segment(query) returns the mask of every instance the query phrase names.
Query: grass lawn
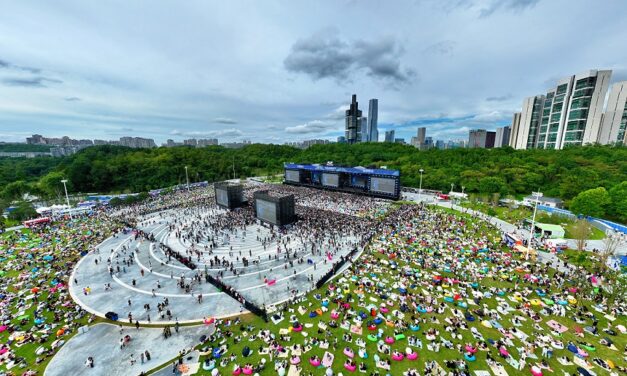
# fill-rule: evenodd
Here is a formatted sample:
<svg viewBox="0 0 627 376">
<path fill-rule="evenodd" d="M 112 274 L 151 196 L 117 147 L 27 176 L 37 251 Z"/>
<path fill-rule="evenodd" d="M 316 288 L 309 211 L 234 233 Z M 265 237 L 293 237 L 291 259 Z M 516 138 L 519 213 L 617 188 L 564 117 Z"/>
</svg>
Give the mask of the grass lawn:
<svg viewBox="0 0 627 376">
<path fill-rule="evenodd" d="M 520 205 L 518 208 L 512 208 L 499 206 L 495 206 L 477 201 L 466 201 L 460 205 L 495 217 L 507 222 L 514 224 L 525 219 L 530 217 L 532 215 L 532 211 L 528 208 Z"/>
<path fill-rule="evenodd" d="M 438 268 L 424 267 L 417 262 L 421 255 L 432 254 L 431 250 L 409 245 L 395 251 L 411 257 L 399 257 L 395 259 L 397 266 L 391 269 L 389 255 L 379 252 L 382 243 L 369 248 L 358 262 L 336 280 L 306 295 L 303 300 L 285 308 L 283 321 L 276 325 L 266 323 L 257 317 L 250 315 L 241 316 L 237 321 L 224 323 L 219 326 L 225 337 L 205 345 L 209 348 L 224 345 L 228 346 L 228 352 L 222 359 L 234 354 L 237 359 L 220 368 L 221 374 L 230 374 L 234 365 L 259 364 L 262 358 L 266 359 L 266 369 L 259 374 L 266 375 L 276 375 L 269 355 L 261 355 L 259 351 L 268 345 L 256 336 L 260 329 L 267 329 L 273 334 L 280 345 L 287 347 L 296 344 L 304 347 L 305 341 L 315 338 L 330 341 L 329 350 L 314 346 L 300 356 L 302 370 L 301 375 L 321 375 L 325 368 L 317 369 L 308 363 L 313 355 L 322 358 L 326 351 L 336 355 L 332 368 L 335 373 L 352 374 L 342 366 L 347 357 L 342 353 L 347 346 L 355 353 L 354 360 L 358 365 L 363 362 L 367 367 L 369 373 L 377 370 L 385 374 L 383 370 L 376 368 L 375 355 L 385 359 L 390 357 L 377 351 L 377 343 L 367 339 L 368 334 L 380 333 L 382 338 L 402 333 L 405 337 L 390 345 L 391 349 L 404 353 L 410 336 L 422 339 L 424 349 L 412 348 L 420 355 L 418 360 L 391 361 L 390 375 L 400 375 L 408 369 L 417 369 L 422 375 L 425 362 L 435 360 L 444 368 L 446 360 L 462 360 L 464 355 L 456 349 L 441 348 L 438 353 L 427 350 L 426 330 L 434 328 L 439 331 L 438 339 L 442 337 L 451 341 L 451 335 L 445 331 L 445 320 L 452 315 L 453 303 L 441 303 L 447 306 L 443 314 L 433 313 L 412 314 L 423 321 L 418 331 L 388 325 L 384 322 L 371 332 L 366 326 L 373 318 L 366 306 L 373 304 L 378 307 L 383 303 L 387 304 L 390 313 L 376 312 L 386 319 L 393 320 L 392 311 L 400 309 L 398 297 L 398 282 L 408 275 L 402 271 L 406 267 L 416 275 L 414 282 L 406 286 L 409 293 L 418 296 L 424 295 L 427 290 L 442 302 L 442 297 L 453 295 L 461 289 L 456 285 L 445 285 L 439 289 L 430 289 L 428 285 L 434 271 L 445 277 L 467 280 L 470 276 L 448 273 Z M 533 290 L 539 286 L 521 280 L 526 271 L 499 273 L 497 264 L 478 255 L 453 252 L 458 257 L 464 257 L 466 261 L 484 263 L 491 271 L 479 280 L 478 289 L 485 292 L 494 287 L 504 293 L 503 299 L 512 307 L 519 306 L 538 296 L 532 293 L 521 298 L 522 302 L 510 300 L 515 287 L 520 292 L 525 286 Z M 518 329 L 529 335 L 531 340 L 541 335 L 551 335 L 546 322 L 553 319 L 570 328 L 557 339 L 563 343 L 585 341 L 594 344 L 596 349 L 592 356 L 612 360 L 618 365 L 625 366 L 619 351 L 614 351 L 598 343 L 600 337 L 587 336 L 580 338 L 574 332 L 573 312 L 578 306 L 567 306 L 569 313 L 564 317 L 540 315 L 542 319 L 537 329 L 529 318 Z M 330 316 L 335 309 L 339 314 L 338 325 L 345 319 L 351 324 L 355 324 L 355 316 L 363 313 L 365 317 L 361 335 L 352 334 L 352 341 L 346 341 L 345 336 L 351 332 L 340 327 L 333 328 L 328 325 L 333 321 Z M 558 375 L 563 370 L 572 374 L 576 372 L 577 365 L 563 366 L 557 361 L 556 356 L 568 355 L 571 359 L 573 354 L 565 350 L 554 350 L 554 356 L 546 361 Z M 529 366 L 539 360 L 528 359 L 526 369 L 518 371 L 504 361 L 493 346 L 488 346 L 488 352 L 503 365 L 510 375 L 529 374 Z M 476 328 L 485 338 L 497 340 L 504 335 L 496 329 L 483 326 L 477 321 L 467 324 Z M 491 239 L 498 239 L 499 233 L 482 222 L 477 222 L 469 219 L 468 224 Z M 468 362 L 471 372 L 490 369 L 486 361 L 486 352 L 478 351 L 475 362 Z M 353 314 L 341 310 L 333 300 L 339 292 L 350 305 Z M 599 319 L 598 328 L 605 328 L 608 322 L 606 318 L 592 309 L 589 301 L 576 303 L 585 305 Z M 456 339 L 454 343 L 477 343 L 469 330 L 460 330 L 462 339 Z M 492 310 L 497 307 L 499 299 L 495 293 L 491 298 L 485 298 L 480 302 Z M 362 359 L 357 354 L 359 347 L 356 343 L 357 338 L 364 339 L 368 358 Z M 518 312 L 502 316 L 500 323 L 506 328 L 513 327 L 512 316 Z M 298 333 L 291 330 L 291 315 L 306 328 Z M 627 343 L 625 336 L 611 337 L 617 348 L 622 349 Z M 517 348 L 522 342 L 514 338 L 514 346 L 507 347 L 515 359 L 520 357 Z M 312 317 L 310 313 L 322 308 L 325 299 L 330 301 L 327 311 Z M 254 351 L 252 356 L 245 358 L 241 356 L 244 346 Z M 369 287 L 360 283 L 363 277 L 371 278 L 375 284 Z M 411 313 L 406 313 L 403 321 L 410 322 Z M 542 306 L 532 306 L 533 310 L 540 313 Z M 453 214 L 449 209 L 437 208 L 442 212 Z M 536 348 L 535 355 L 541 358 L 541 351 Z M 210 373 L 201 369 L 199 374 L 206 375 Z M 469 286 L 462 289 L 469 292 L 473 289 Z M 201 356 L 201 362 L 212 356 Z M 593 371 L 603 373 L 598 366 Z M 548 291 L 549 296 L 559 291 Z M 326 329 L 320 329 L 320 325 L 327 325 Z M 577 326 L 590 325 L 591 321 Z M 332 292 L 329 285 L 336 286 Z M 471 310 L 479 307 L 470 305 Z"/>
</svg>

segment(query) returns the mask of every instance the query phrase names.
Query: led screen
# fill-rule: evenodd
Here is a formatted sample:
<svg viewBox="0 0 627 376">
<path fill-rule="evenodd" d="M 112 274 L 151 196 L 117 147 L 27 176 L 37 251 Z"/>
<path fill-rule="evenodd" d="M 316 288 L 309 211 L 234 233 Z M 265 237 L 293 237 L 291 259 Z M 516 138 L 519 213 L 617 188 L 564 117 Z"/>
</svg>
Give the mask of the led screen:
<svg viewBox="0 0 627 376">
<path fill-rule="evenodd" d="M 263 200 L 257 199 L 255 203 L 256 207 L 257 217 L 268 222 L 276 224 L 277 220 L 276 215 L 276 204 L 272 202 Z"/>
<path fill-rule="evenodd" d="M 300 182 L 300 172 L 296 170 L 286 170 L 285 173 L 285 179 L 286 181 L 295 182 Z"/>
<path fill-rule="evenodd" d="M 322 176 L 322 185 L 329 186 L 338 187 L 339 185 L 339 175 L 335 174 L 323 173 Z"/>
<path fill-rule="evenodd" d="M 216 189 L 216 203 L 220 205 L 226 206 L 228 207 L 229 205 L 228 194 L 227 190 L 223 189 Z"/>
<path fill-rule="evenodd" d="M 370 190 L 373 191 L 386 193 L 391 194 L 395 194 L 396 192 L 395 187 L 396 189 L 396 183 L 395 179 L 387 178 L 372 177 L 371 180 Z"/>
</svg>

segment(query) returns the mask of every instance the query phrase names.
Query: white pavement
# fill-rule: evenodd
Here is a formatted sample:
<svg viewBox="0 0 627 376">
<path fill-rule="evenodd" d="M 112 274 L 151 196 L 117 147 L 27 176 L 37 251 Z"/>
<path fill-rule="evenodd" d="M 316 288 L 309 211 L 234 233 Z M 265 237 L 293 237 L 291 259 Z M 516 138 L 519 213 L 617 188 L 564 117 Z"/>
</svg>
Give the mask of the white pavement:
<svg viewBox="0 0 627 376">
<path fill-rule="evenodd" d="M 137 330 L 133 327 L 124 327 L 123 334 L 119 333 L 119 327 L 111 324 L 101 323 L 89 327 L 89 331 L 75 335 L 65 344 L 53 358 L 44 372 L 44 376 L 88 375 L 93 376 L 127 376 L 138 375 L 171 360 L 180 351 L 199 344 L 201 335 L 210 336 L 215 330 L 215 326 L 207 325 L 180 327 L 178 334 L 172 327 L 172 336 L 167 339 L 163 337 L 163 328 L 142 328 Z M 132 338 L 124 348 L 120 350 L 120 339 L 127 334 Z M 139 355 L 147 350 L 150 354 L 152 360 L 142 363 Z M 85 361 L 90 355 L 94 360 L 94 368 L 85 368 Z M 131 354 L 136 361 L 135 365 L 131 365 Z"/>
</svg>

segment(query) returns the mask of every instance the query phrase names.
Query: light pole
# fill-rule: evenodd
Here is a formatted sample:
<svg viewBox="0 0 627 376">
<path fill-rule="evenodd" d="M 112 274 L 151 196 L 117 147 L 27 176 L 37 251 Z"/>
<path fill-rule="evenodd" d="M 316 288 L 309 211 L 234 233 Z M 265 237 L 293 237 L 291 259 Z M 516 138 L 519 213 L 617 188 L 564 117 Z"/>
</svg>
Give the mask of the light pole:
<svg viewBox="0 0 627 376">
<path fill-rule="evenodd" d="M 63 183 L 64 187 L 64 188 L 68 210 L 71 219 L 73 218 L 72 216 L 70 204 L 67 188 L 66 183 L 69 181 L 66 179 L 64 179 L 60 181 Z"/>
<path fill-rule="evenodd" d="M 534 196 L 535 200 L 535 204 L 530 231 L 530 232 L 526 256 L 526 260 L 530 259 L 529 258 L 529 254 L 531 249 L 532 241 L 533 236 L 535 227 L 535 220 L 539 198 L 543 196 L 543 193 L 539 192 L 532 192 L 533 197 Z"/>
<path fill-rule="evenodd" d="M 453 183 L 451 183 L 451 192 L 453 192 L 455 184 Z"/>
<path fill-rule="evenodd" d="M 188 172 L 188 168 L 189 167 L 185 166 L 186 179 L 187 185 L 187 189 L 189 193 L 190 188 L 189 187 L 189 181 Z"/>
<path fill-rule="evenodd" d="M 421 201 L 422 185 L 422 181 L 424 169 L 421 168 L 419 171 L 420 173 L 419 193 L 419 201 Z"/>
</svg>

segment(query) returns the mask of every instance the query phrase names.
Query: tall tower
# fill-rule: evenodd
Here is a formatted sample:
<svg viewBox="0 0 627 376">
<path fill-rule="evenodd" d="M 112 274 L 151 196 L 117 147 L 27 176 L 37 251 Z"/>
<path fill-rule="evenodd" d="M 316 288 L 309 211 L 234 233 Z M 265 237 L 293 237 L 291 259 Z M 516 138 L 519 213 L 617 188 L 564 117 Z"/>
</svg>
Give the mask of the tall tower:
<svg viewBox="0 0 627 376">
<path fill-rule="evenodd" d="M 369 106 L 367 122 L 368 141 L 373 142 L 378 142 L 378 99 L 369 99 Z"/>
<path fill-rule="evenodd" d="M 359 136 L 361 132 L 361 119 L 362 111 L 358 109 L 358 103 L 356 99 L 356 94 L 352 94 L 352 103 L 350 104 L 350 108 L 346 110 L 345 125 L 345 132 L 346 142 L 349 144 L 353 144 L 359 142 L 360 138 Z"/>
</svg>

